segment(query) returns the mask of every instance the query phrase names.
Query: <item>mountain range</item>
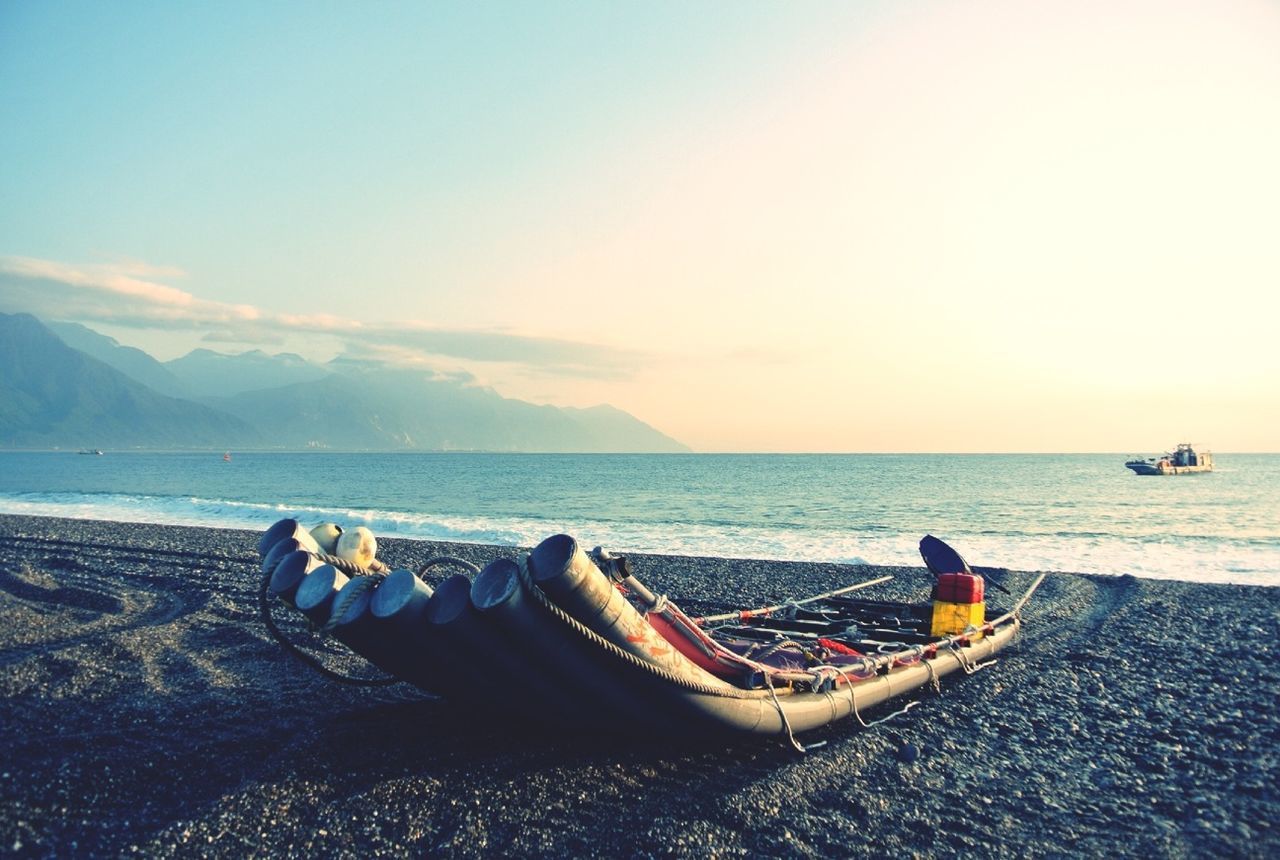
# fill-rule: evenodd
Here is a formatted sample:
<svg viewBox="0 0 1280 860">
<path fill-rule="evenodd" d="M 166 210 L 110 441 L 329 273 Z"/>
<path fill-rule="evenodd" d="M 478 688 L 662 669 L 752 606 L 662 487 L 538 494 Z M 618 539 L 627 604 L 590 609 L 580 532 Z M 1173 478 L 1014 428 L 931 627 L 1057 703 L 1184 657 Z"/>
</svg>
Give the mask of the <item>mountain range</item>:
<svg viewBox="0 0 1280 860">
<path fill-rule="evenodd" d="M 29 314 L 0 314 L 0 447 L 316 449 L 389 451 L 400 450 L 468 450 L 550 452 L 682 452 L 690 449 L 626 412 L 607 405 L 581 409 L 545 406 L 504 397 L 490 389 L 378 363 L 337 359 L 321 366 L 289 353 L 270 355 L 258 350 L 232 355 L 201 349 L 165 363 L 77 323 L 42 322 Z"/>
</svg>

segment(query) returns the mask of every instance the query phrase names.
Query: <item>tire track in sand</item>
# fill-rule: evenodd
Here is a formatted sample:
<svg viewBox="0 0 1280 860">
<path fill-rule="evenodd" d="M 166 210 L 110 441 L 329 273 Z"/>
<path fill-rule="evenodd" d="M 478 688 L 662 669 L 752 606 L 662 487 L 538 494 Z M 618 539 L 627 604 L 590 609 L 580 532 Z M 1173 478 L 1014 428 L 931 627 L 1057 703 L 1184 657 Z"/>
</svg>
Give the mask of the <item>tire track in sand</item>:
<svg viewBox="0 0 1280 860">
<path fill-rule="evenodd" d="M 19 566 L 0 561 L 0 602 L 16 604 L 47 619 L 48 637 L 41 641 L 12 643 L 0 649 L 0 666 L 14 665 L 26 660 L 132 630 L 169 624 L 206 606 L 211 595 L 203 589 L 194 589 L 174 576 L 164 576 L 163 567 L 174 568 L 172 554 L 131 551 L 148 572 L 141 573 L 123 568 L 115 554 L 93 546 L 77 546 L 77 556 L 46 555 L 35 564 L 29 562 Z M 5 549 L 12 539 L 0 540 L 0 558 L 12 557 Z M 52 549 L 64 549 L 59 541 L 39 541 Z M 29 557 L 34 541 L 25 541 L 24 554 Z"/>
</svg>

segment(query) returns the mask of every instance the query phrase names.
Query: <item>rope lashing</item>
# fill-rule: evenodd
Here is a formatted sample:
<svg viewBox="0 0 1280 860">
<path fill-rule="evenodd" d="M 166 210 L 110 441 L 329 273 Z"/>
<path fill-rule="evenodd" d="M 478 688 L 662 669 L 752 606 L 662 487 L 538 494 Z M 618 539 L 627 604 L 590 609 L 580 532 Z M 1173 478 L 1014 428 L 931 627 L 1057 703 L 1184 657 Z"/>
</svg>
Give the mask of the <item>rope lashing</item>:
<svg viewBox="0 0 1280 860">
<path fill-rule="evenodd" d="M 760 661 L 782 650 L 803 650 L 803 646 L 799 643 L 793 640 L 784 640 L 773 643 L 766 647 L 757 654 L 751 656 L 751 660 Z"/>
<path fill-rule="evenodd" d="M 845 679 L 850 698 L 850 706 L 851 712 L 859 724 L 864 728 L 868 729 L 879 725 L 904 714 L 919 703 L 918 701 L 909 702 L 902 708 L 879 719 L 868 722 L 861 716 L 858 708 L 853 684 L 844 668 L 833 666 Z M 936 676 L 934 678 L 936 684 Z"/>
<path fill-rule="evenodd" d="M 400 679 L 391 676 L 379 678 L 363 678 L 341 674 L 327 667 L 317 658 L 303 651 L 286 637 L 276 624 L 271 614 L 271 602 L 269 598 L 269 587 L 271 579 L 271 571 L 263 577 L 259 591 L 259 608 L 262 619 L 269 632 L 286 653 L 333 681 L 351 686 L 372 687 L 383 687 L 399 683 Z"/>
<path fill-rule="evenodd" d="M 940 679 L 935 668 L 930 659 L 924 659 L 923 662 L 929 672 L 930 678 L 930 682 L 936 694 L 941 695 Z"/>
<path fill-rule="evenodd" d="M 771 700 L 779 715 L 782 725 L 786 732 L 789 742 L 796 750 L 802 754 L 807 753 L 808 749 L 797 741 L 795 737 L 788 717 L 785 710 L 778 699 L 771 676 L 767 674 L 764 677 L 767 688 L 770 694 Z"/>
<path fill-rule="evenodd" d="M 963 650 L 964 646 L 957 641 L 953 641 L 948 644 L 951 651 L 967 675 L 972 675 L 981 670 L 989 667 L 998 662 L 995 658 L 982 663 L 971 662 L 965 655 Z"/>
<path fill-rule="evenodd" d="M 528 569 L 528 558 L 526 554 L 519 559 L 518 575 L 526 594 L 555 618 L 589 641 L 605 650 L 614 656 L 633 666 L 686 690 L 725 698 L 758 699 L 758 693 L 733 687 L 729 685 L 713 686 L 684 678 L 617 646 L 571 616 L 551 600 L 533 581 Z"/>
<path fill-rule="evenodd" d="M 347 611 L 364 593 L 377 587 L 386 576 L 379 574 L 370 574 L 351 581 L 339 594 L 340 600 L 336 601 L 328 621 L 319 628 L 321 633 L 331 633 L 340 623 Z"/>
<path fill-rule="evenodd" d="M 416 572 L 417 576 L 423 578 L 426 572 L 433 567 L 445 565 L 452 565 L 468 571 L 473 575 L 480 574 L 480 568 L 476 565 L 463 559 L 449 556 L 437 556 L 429 559 L 420 566 Z"/>
<path fill-rule="evenodd" d="M 392 676 L 373 678 L 364 678 L 342 674 L 331 669 L 314 656 L 305 652 L 285 636 L 276 623 L 271 613 L 269 590 L 272 572 L 267 572 L 262 580 L 259 595 L 260 615 L 269 632 L 286 653 L 333 681 L 353 686 L 382 687 L 401 683 L 401 679 Z M 376 559 L 366 568 L 340 557 L 324 553 L 311 553 L 317 558 L 353 578 L 367 579 L 370 584 L 353 586 L 340 605 L 336 605 L 327 623 L 319 626 L 312 625 L 313 630 L 322 634 L 329 633 L 352 603 L 364 591 L 376 586 L 390 569 L 387 565 Z M 446 556 L 430 558 L 419 569 L 419 576 L 432 567 L 444 564 L 451 564 L 468 570 L 474 574 L 480 572 L 477 566 L 465 560 Z"/>
</svg>

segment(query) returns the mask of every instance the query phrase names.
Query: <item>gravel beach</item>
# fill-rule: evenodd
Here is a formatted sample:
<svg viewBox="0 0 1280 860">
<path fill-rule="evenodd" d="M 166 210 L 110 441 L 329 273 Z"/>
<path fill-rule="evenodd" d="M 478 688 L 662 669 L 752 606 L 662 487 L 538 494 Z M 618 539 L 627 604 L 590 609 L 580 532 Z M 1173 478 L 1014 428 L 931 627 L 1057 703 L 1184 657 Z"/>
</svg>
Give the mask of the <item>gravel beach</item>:
<svg viewBox="0 0 1280 860">
<path fill-rule="evenodd" d="M 826 744 L 803 756 L 777 738 L 734 738 L 691 745 L 678 739 L 556 735 L 511 724 L 506 715 L 462 713 L 405 685 L 369 689 L 337 685 L 288 657 L 269 636 L 257 615 L 257 533 L 0 515 L 0 691 L 0 854 L 15 856 L 608 856 L 967 857 L 995 854 L 1023 856 L 1280 857 L 1279 589 L 1052 573 L 1024 612 L 1025 631 L 994 667 L 968 677 L 952 675 L 907 714 L 867 730 L 848 720 L 801 738 Z M 923 569 L 632 555 L 638 577 L 697 613 L 777 602 L 889 573 L 896 577 L 874 595 L 923 600 L 931 579 Z M 443 553 L 483 564 L 513 549 L 387 539 L 379 555 L 393 566 L 411 566 Z M 321 652 L 332 666 L 358 672 L 364 663 L 335 650 Z M 1033 573 L 1012 571 L 1004 582 L 1017 593 Z M 309 635 L 292 620 L 283 626 L 301 642 Z"/>
</svg>

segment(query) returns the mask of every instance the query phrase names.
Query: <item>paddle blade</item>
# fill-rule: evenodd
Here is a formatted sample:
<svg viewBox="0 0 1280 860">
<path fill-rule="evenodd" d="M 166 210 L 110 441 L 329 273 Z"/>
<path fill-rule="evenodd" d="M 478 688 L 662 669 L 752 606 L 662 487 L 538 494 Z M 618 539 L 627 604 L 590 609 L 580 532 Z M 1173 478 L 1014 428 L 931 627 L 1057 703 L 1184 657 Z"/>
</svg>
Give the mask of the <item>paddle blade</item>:
<svg viewBox="0 0 1280 860">
<path fill-rule="evenodd" d="M 943 541 L 931 535 L 926 535 L 920 542 L 919 549 L 926 566 L 935 577 L 945 573 L 972 573 L 968 565 L 956 551 Z"/>
<path fill-rule="evenodd" d="M 988 586 L 1006 595 L 1012 595 L 1012 592 L 1006 587 L 1002 583 L 997 577 L 1001 577 L 1008 572 L 1003 570 L 999 573 L 986 568 L 982 574 Z"/>
</svg>

